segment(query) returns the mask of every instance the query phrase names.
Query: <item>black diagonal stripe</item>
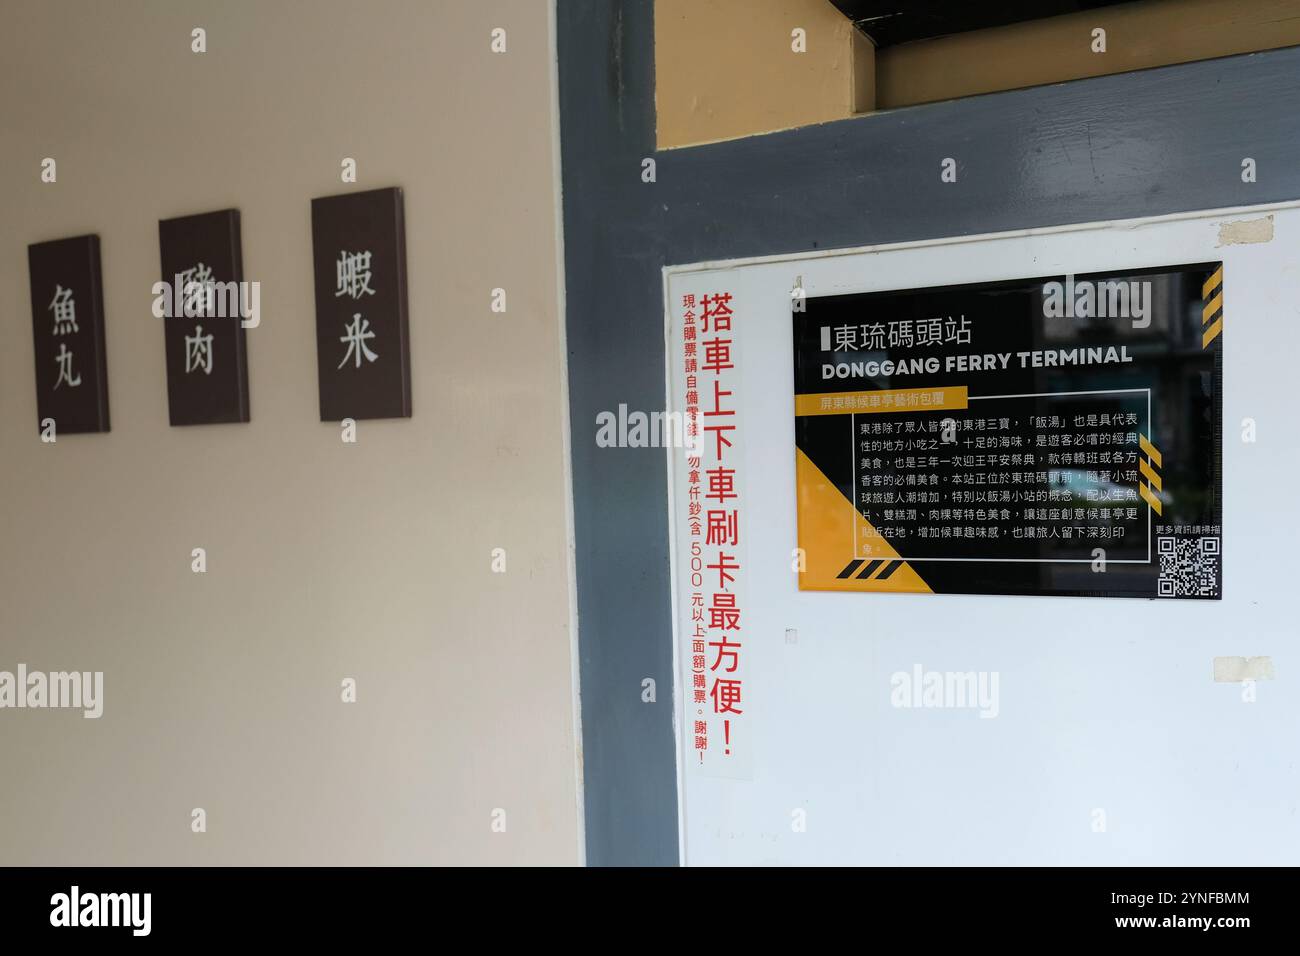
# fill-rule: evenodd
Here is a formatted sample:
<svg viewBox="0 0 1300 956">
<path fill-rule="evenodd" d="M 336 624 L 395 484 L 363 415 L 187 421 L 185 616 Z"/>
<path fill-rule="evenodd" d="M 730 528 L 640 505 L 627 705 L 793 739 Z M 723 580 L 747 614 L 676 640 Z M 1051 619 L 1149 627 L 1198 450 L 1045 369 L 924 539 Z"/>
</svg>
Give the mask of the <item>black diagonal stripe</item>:
<svg viewBox="0 0 1300 956">
<path fill-rule="evenodd" d="M 870 578 L 871 574 L 880 567 L 884 563 L 880 560 L 872 560 L 867 565 L 857 576 L 856 574 L 857 579 L 865 579 Z"/>
<path fill-rule="evenodd" d="M 903 563 L 902 561 L 893 561 L 884 569 L 876 579 L 876 580 L 881 581 L 888 579 Z"/>
<path fill-rule="evenodd" d="M 853 559 L 837 576 L 837 578 L 842 579 L 850 577 L 857 568 L 863 563 L 862 559 Z"/>
</svg>

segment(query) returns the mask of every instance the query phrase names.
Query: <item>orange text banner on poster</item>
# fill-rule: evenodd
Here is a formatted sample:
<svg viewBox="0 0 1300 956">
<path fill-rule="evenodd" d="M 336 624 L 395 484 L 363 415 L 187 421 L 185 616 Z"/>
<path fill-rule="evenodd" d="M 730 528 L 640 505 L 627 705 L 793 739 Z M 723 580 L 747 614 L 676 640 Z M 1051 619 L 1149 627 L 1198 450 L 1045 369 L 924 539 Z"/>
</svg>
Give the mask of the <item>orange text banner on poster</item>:
<svg viewBox="0 0 1300 956">
<path fill-rule="evenodd" d="M 967 408 L 967 386 L 938 386 L 940 387 L 795 395 L 795 415 L 799 417 L 817 415 L 856 413 L 958 410 Z"/>
</svg>

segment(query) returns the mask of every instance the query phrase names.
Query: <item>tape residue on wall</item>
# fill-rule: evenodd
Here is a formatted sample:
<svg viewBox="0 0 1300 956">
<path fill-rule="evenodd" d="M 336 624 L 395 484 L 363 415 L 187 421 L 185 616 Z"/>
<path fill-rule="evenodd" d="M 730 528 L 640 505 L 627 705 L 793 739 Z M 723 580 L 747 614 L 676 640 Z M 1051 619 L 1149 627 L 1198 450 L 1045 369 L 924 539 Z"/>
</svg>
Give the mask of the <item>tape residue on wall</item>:
<svg viewBox="0 0 1300 956">
<path fill-rule="evenodd" d="M 1214 681 L 1237 683 L 1245 680 L 1274 679 L 1274 669 L 1271 657 L 1265 656 L 1249 657 L 1230 656 L 1214 658 Z"/>
<path fill-rule="evenodd" d="M 1272 214 L 1259 219 L 1228 221 L 1219 224 L 1218 246 L 1270 242 L 1274 236 L 1274 223 Z"/>
</svg>

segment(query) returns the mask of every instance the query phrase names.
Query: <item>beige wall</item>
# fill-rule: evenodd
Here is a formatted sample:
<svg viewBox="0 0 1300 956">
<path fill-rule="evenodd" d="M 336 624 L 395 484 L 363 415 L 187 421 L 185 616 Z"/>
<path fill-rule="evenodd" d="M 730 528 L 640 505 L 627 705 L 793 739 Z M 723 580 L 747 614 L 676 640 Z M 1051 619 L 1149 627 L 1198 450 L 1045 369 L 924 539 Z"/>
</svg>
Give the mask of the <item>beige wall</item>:
<svg viewBox="0 0 1300 956">
<path fill-rule="evenodd" d="M 540 0 L 267 3 L 22 0 L 6 3 L 0 53 L 0 323 L 0 670 L 104 670 L 106 712 L 98 721 L 67 711 L 0 710 L 0 864 L 575 863 L 579 857 L 561 328 L 558 310 L 550 6 Z M 318 195 L 391 185 L 406 187 L 414 418 L 361 424 L 355 446 L 318 418 L 309 200 Z M 150 285 L 159 278 L 157 219 L 232 206 L 241 209 L 245 278 L 262 282 L 262 326 L 249 332 L 252 424 L 169 428 L 161 324 L 150 315 Z M 102 237 L 112 433 L 38 441 L 26 244 L 93 231 Z M 339 161 L 357 158 L 361 183 L 342 186 Z M 508 54 L 488 52 L 492 27 L 508 29 Z M 490 289 L 508 289 L 508 314 L 489 312 Z M 209 53 L 190 53 L 192 27 L 206 27 Z M 56 157 L 58 184 L 39 183 L 39 163 Z M 192 548 L 207 548 L 209 572 L 190 572 Z M 490 551 L 507 548 L 507 574 L 491 574 Z M 358 680 L 358 703 L 340 702 L 342 678 Z M 193 807 L 207 810 L 208 833 L 191 833 Z M 506 809 L 506 833 L 491 832 L 493 808 Z"/>
<path fill-rule="evenodd" d="M 740 137 L 843 118 L 873 107 L 874 71 L 873 47 L 828 0 L 655 0 L 655 43 L 657 146 L 662 149 Z M 792 50 L 792 30 L 805 30 L 806 51 L 798 54 Z"/>
</svg>

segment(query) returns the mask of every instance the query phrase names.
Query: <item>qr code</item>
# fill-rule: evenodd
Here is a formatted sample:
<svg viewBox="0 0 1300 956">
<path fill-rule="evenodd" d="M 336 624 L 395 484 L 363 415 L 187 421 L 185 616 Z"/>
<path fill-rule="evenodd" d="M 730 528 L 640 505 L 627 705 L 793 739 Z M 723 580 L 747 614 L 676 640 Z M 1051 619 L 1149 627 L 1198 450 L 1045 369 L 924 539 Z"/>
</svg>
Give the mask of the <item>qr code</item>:
<svg viewBox="0 0 1300 956">
<path fill-rule="evenodd" d="M 1220 540 L 1219 536 L 1187 537 L 1162 536 L 1157 538 L 1157 551 L 1159 560 L 1158 597 L 1218 597 L 1220 576 Z"/>
</svg>

